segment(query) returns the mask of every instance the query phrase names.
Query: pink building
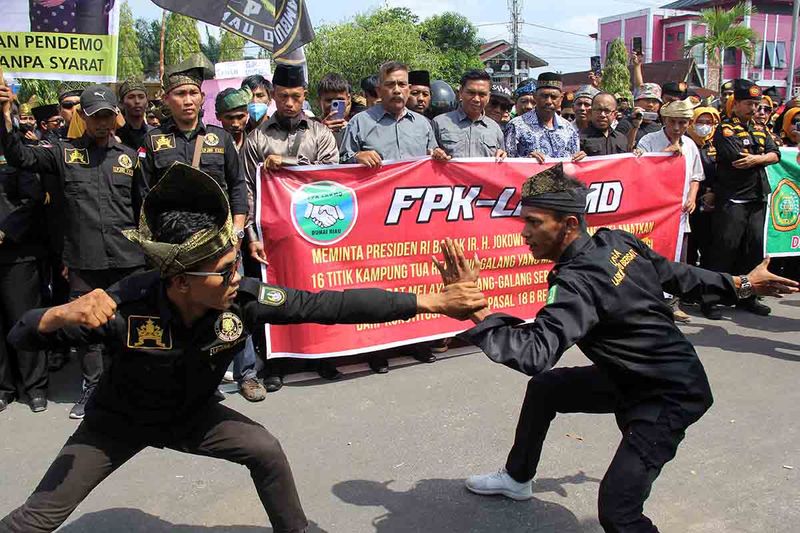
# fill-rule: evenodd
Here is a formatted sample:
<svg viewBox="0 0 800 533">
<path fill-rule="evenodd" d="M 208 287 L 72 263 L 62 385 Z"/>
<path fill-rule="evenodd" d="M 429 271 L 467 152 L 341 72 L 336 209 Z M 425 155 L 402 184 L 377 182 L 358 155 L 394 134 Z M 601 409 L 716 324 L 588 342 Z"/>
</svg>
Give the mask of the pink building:
<svg viewBox="0 0 800 533">
<path fill-rule="evenodd" d="M 596 40 L 597 52 L 604 64 L 611 42 L 621 37 L 630 51 L 640 46 L 646 62 L 673 61 L 685 56 L 684 45 L 690 36 L 705 34 L 705 26 L 699 23 L 698 12 L 702 9 L 716 6 L 731 7 L 737 2 L 726 0 L 678 0 L 659 8 L 650 8 L 602 18 L 598 22 L 598 30 Z M 751 0 L 755 13 L 742 22 L 754 30 L 759 37 L 753 64 L 745 60 L 740 50 L 731 48 L 725 51 L 723 76 L 725 80 L 736 78 L 749 78 L 764 87 L 776 86 L 781 93 L 785 91 L 789 74 L 789 56 L 791 52 L 792 0 Z M 708 80 L 707 57 L 704 49 L 696 48 L 692 53 L 704 83 Z M 794 85 L 796 88 L 800 79 L 796 69 Z M 800 45 L 796 57 L 800 59 Z"/>
</svg>

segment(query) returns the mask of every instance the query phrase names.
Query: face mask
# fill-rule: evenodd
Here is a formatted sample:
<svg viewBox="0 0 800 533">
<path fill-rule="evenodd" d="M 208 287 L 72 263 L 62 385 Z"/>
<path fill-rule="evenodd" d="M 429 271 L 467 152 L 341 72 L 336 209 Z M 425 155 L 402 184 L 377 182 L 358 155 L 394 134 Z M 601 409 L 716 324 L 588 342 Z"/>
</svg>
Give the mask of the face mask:
<svg viewBox="0 0 800 533">
<path fill-rule="evenodd" d="M 714 127 L 711 125 L 703 124 L 699 124 L 694 127 L 696 133 L 701 137 L 705 137 L 709 135 Z"/>
<path fill-rule="evenodd" d="M 266 113 L 268 109 L 268 105 L 264 103 L 258 103 L 252 102 L 248 104 L 248 111 L 249 115 L 254 121 L 258 122 L 263 118 Z"/>
<path fill-rule="evenodd" d="M 30 124 L 24 123 L 26 124 L 20 123 L 19 126 L 20 131 L 24 132 L 23 133 L 32 131 L 34 130 L 34 126 Z"/>
</svg>

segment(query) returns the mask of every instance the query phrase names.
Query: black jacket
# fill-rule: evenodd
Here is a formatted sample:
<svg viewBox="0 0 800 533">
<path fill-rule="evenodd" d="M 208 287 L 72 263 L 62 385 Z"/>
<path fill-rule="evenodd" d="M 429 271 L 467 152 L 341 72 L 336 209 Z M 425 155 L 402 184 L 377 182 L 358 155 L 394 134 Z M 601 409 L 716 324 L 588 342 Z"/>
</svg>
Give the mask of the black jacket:
<svg viewBox="0 0 800 533">
<path fill-rule="evenodd" d="M 716 150 L 717 172 L 715 184 L 716 205 L 721 206 L 725 202 L 732 199 L 743 201 L 764 201 L 770 192 L 770 188 L 766 173 L 766 165 L 743 169 L 738 169 L 732 166 L 733 162 L 742 158 L 742 153 L 758 155 L 775 152 L 780 160 L 780 151 L 765 128 L 751 122 L 744 124 L 736 117 L 724 117 L 712 140 Z"/>
<path fill-rule="evenodd" d="M 46 309 L 30 310 L 11 331 L 8 342 L 20 349 L 35 349 L 60 346 L 105 343 L 113 359 L 110 370 L 105 372 L 87 407 L 85 421 L 104 431 L 142 440 L 147 444 L 162 445 L 191 428 L 195 416 L 213 397 L 219 383 L 233 358 L 244 349 L 246 338 L 265 324 L 316 323 L 368 323 L 407 319 L 416 314 L 416 295 L 367 289 L 313 293 L 263 284 L 252 278 L 243 278 L 235 303 L 225 312 L 210 310 L 190 328 L 185 327 L 166 295 L 164 285 L 155 271 L 129 276 L 107 290 L 108 294 L 119 304 L 114 319 L 102 327 L 95 329 L 68 327 L 49 334 L 39 334 L 38 325 Z"/>
<path fill-rule="evenodd" d="M 493 314 L 463 335 L 478 346 L 493 360 L 529 375 L 534 375 L 552 368 L 568 348 L 576 344 L 590 360 L 607 373 L 620 390 L 621 398 L 616 414 L 621 426 L 633 420 L 655 421 L 666 406 L 682 418 L 677 423 L 686 426 L 696 420 L 712 405 L 712 397 L 707 377 L 692 345 L 675 325 L 670 307 L 664 302 L 663 291 L 679 295 L 717 294 L 721 301 L 733 302 L 736 298 L 734 285 L 730 276 L 668 261 L 631 234 L 602 228 L 592 237 L 584 235 L 568 247 L 548 277 L 550 289 L 547 305 L 540 311 L 533 323 L 524 325 L 522 320 L 502 313 Z"/>
<path fill-rule="evenodd" d="M 8 164 L 0 148 L 0 230 L 4 235 L 3 242 L 0 246 L 0 264 L 6 264 L 30 261 L 44 257 L 46 251 L 43 227 L 43 208 L 45 196 L 38 177 L 35 173 L 18 169 Z"/>
<path fill-rule="evenodd" d="M 232 214 L 248 214 L 248 208 L 246 183 L 240 169 L 239 157 L 233 139 L 230 134 L 220 127 L 199 123 L 198 128 L 187 137 L 178 128 L 173 120 L 169 120 L 164 124 L 148 132 L 144 138 L 145 155 L 143 162 L 143 173 L 144 181 L 138 185 L 145 188 L 137 194 L 143 198 L 146 192 L 160 180 L 168 168 L 175 162 L 192 163 L 198 134 L 205 134 L 200 161 L 199 168 L 214 178 L 228 195 Z"/>
<path fill-rule="evenodd" d="M 133 209 L 132 185 L 141 171 L 137 152 L 111 139 L 106 147 L 98 146 L 86 136 L 45 146 L 25 146 L 17 134 L 5 132 L 4 125 L 0 125 L 0 138 L 9 164 L 30 171 L 58 176 L 65 201 L 65 219 L 63 261 L 69 268 L 81 270 L 100 270 L 137 267 L 144 264 L 144 257 L 140 249 L 122 234 L 122 230 L 137 227 Z"/>
<path fill-rule="evenodd" d="M 580 145 L 580 149 L 585 152 L 588 156 L 595 156 L 628 153 L 628 140 L 626 135 L 613 129 L 609 128 L 607 136 L 600 130 L 590 123 L 590 125 L 579 132 Z"/>
</svg>

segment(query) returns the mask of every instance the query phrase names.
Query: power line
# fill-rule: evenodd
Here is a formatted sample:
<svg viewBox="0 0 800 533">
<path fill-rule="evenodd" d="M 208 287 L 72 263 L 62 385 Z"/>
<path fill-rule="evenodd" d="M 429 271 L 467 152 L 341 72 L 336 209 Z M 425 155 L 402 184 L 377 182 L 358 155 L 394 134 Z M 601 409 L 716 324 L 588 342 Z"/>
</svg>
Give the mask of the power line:
<svg viewBox="0 0 800 533">
<path fill-rule="evenodd" d="M 523 22 L 522 24 L 538 28 L 556 32 L 568 34 L 583 37 L 588 39 L 591 38 L 588 34 L 583 34 L 559 29 L 541 25 L 533 23 Z"/>
</svg>

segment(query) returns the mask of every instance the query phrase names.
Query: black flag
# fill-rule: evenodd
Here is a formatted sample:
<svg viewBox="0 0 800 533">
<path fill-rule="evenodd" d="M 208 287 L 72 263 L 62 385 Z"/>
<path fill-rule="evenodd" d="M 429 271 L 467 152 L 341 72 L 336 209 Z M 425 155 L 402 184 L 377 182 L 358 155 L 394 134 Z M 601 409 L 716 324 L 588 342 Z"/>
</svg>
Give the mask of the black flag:
<svg viewBox="0 0 800 533">
<path fill-rule="evenodd" d="M 193 0 L 153 0 L 155 4 L 167 10 L 191 17 L 222 28 L 253 42 L 272 52 L 274 56 L 284 55 L 311 41 L 314 37 L 314 33 L 304 0 L 211 0 L 200 2 Z"/>
</svg>

